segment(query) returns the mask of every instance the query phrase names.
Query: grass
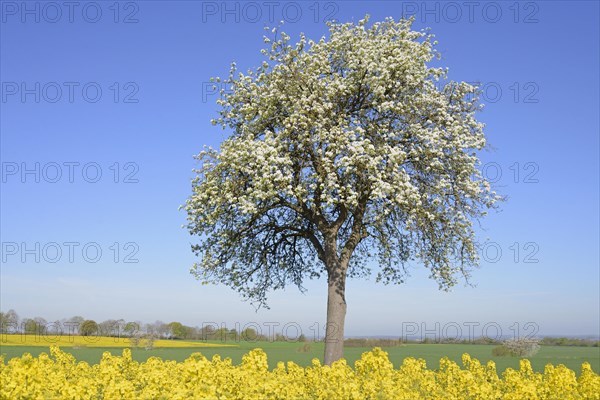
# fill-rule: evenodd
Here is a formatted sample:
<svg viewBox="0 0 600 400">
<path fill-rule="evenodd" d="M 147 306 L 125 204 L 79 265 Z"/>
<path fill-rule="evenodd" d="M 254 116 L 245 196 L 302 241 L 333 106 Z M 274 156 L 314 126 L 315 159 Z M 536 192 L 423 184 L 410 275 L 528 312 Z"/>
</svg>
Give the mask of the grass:
<svg viewBox="0 0 600 400">
<path fill-rule="evenodd" d="M 311 343 L 303 349 L 305 343 L 289 342 L 242 342 L 226 342 L 237 347 L 216 347 L 223 342 L 206 343 L 202 342 L 192 342 L 196 347 L 176 347 L 148 350 L 136 348 L 132 350 L 133 358 L 138 361 L 144 361 L 150 357 L 155 356 L 170 360 L 182 361 L 195 352 L 200 352 L 209 359 L 218 354 L 222 357 L 230 357 L 235 364 L 240 363 L 243 355 L 253 348 L 262 348 L 267 353 L 270 368 L 274 368 L 279 361 L 292 361 L 302 366 L 309 366 L 313 358 L 323 359 L 323 343 Z M 401 346 L 385 348 L 396 369 L 405 357 L 424 358 L 429 368 L 438 369 L 440 358 L 446 356 L 461 365 L 461 355 L 467 353 L 484 363 L 490 360 L 495 361 L 499 374 L 507 368 L 519 369 L 519 357 L 496 357 L 492 355 L 493 345 L 457 344 L 409 344 Z M 539 352 L 529 359 L 535 372 L 543 372 L 544 366 L 549 363 L 556 365 L 563 364 L 579 374 L 582 362 L 589 362 L 596 373 L 600 372 L 600 347 L 542 346 Z M 104 348 L 94 347 L 65 349 L 79 360 L 91 363 L 98 363 L 103 352 L 110 351 L 114 354 L 121 354 L 121 349 L 109 346 Z M 48 348 L 39 346 L 10 346 L 3 344 L 0 347 L 0 354 L 5 355 L 5 360 L 15 357 L 19 357 L 27 351 L 35 357 L 42 352 L 48 352 Z M 345 348 L 345 357 L 351 365 L 369 348 Z M 201 348 L 197 347 L 209 344 L 213 346 Z M 182 343 L 178 341 L 166 341 Z"/>
</svg>

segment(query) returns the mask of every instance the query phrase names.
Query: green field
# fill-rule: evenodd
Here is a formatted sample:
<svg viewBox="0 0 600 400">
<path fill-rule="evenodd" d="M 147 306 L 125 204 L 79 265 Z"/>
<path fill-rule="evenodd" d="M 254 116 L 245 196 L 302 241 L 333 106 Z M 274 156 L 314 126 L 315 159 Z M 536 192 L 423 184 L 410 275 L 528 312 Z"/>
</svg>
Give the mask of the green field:
<svg viewBox="0 0 600 400">
<path fill-rule="evenodd" d="M 253 348 L 261 348 L 267 352 L 270 368 L 275 367 L 278 361 L 293 361 L 302 366 L 308 366 L 313 358 L 323 359 L 323 343 L 309 343 L 310 351 L 302 352 L 303 343 L 271 342 L 233 342 L 229 341 L 225 344 L 235 344 L 239 347 L 215 348 L 169 348 L 149 350 L 132 349 L 133 358 L 138 361 L 143 361 L 152 356 L 171 360 L 182 361 L 196 351 L 209 358 L 216 354 L 222 357 L 230 357 L 236 364 L 240 362 L 243 355 Z M 404 346 L 385 348 L 395 367 L 399 366 L 405 357 L 425 358 L 429 368 L 438 369 L 440 357 L 446 356 L 460 364 L 462 354 L 467 353 L 484 363 L 491 359 L 495 362 L 499 373 L 508 368 L 518 368 L 519 357 L 498 357 L 492 356 L 493 345 L 457 344 L 408 344 Z M 563 364 L 579 374 L 582 362 L 589 362 L 596 373 L 600 372 L 600 347 L 548 346 L 542 346 L 539 352 L 530 359 L 534 371 L 542 372 L 546 364 Z M 108 351 L 114 354 L 121 354 L 122 348 L 63 348 L 63 350 L 74 355 L 77 360 L 98 363 L 103 352 Z M 27 351 L 35 356 L 43 352 L 48 352 L 48 348 L 24 346 L 0 346 L 0 354 L 5 355 L 5 360 L 20 356 Z M 370 348 L 345 348 L 345 357 L 351 365 L 358 359 L 363 352 L 370 350 Z M 224 342 L 213 342 L 220 344 Z"/>
</svg>

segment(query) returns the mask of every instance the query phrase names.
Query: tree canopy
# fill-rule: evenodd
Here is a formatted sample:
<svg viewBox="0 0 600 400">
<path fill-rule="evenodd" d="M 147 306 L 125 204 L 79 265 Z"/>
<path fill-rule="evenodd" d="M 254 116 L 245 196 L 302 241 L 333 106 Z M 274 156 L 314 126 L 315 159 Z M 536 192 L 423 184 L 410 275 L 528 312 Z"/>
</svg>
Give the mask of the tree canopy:
<svg viewBox="0 0 600 400">
<path fill-rule="evenodd" d="M 79 327 L 79 334 L 83 336 L 90 336 L 98 334 L 100 330 L 98 323 L 93 320 L 84 320 Z"/>
<path fill-rule="evenodd" d="M 200 260 L 191 270 L 202 281 L 224 283 L 263 305 L 268 291 L 281 288 L 290 283 L 302 288 L 303 280 L 327 274 L 330 289 L 334 280 L 344 305 L 343 291 L 346 277 L 371 273 L 368 266 L 377 265 L 376 279 L 385 283 L 403 283 L 408 263 L 417 262 L 428 268 L 442 290 L 454 286 L 460 276 L 466 277 L 478 261 L 473 221 L 482 217 L 499 198 L 478 170 L 478 150 L 485 148 L 484 125 L 475 118 L 480 107 L 477 88 L 467 83 L 447 80 L 447 69 L 430 65 L 438 55 L 432 34 L 411 29 L 412 20 L 386 20 L 368 25 L 368 17 L 356 23 L 329 23 L 329 37 L 314 41 L 301 34 L 298 43 L 290 44 L 290 37 L 274 28 L 272 38 L 265 37 L 264 62 L 257 68 L 241 74 L 233 62 L 228 79 L 215 79 L 231 89 L 221 91 L 219 117 L 212 121 L 232 134 L 217 149 L 207 148 L 197 156 L 200 166 L 192 183 L 193 193 L 186 203 L 189 232 L 201 239 L 191 247 Z"/>
</svg>

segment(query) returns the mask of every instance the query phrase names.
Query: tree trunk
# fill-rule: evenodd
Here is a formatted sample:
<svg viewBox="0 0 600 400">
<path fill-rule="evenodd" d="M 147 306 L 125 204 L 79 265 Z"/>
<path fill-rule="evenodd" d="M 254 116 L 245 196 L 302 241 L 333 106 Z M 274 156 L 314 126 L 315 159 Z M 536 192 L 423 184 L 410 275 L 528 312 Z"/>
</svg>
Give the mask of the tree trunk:
<svg viewBox="0 0 600 400">
<path fill-rule="evenodd" d="M 343 357 L 344 333 L 344 326 L 346 313 L 345 286 L 346 273 L 345 269 L 338 265 L 337 268 L 330 268 L 328 278 L 328 292 L 327 315 L 324 361 L 327 366 Z"/>
</svg>

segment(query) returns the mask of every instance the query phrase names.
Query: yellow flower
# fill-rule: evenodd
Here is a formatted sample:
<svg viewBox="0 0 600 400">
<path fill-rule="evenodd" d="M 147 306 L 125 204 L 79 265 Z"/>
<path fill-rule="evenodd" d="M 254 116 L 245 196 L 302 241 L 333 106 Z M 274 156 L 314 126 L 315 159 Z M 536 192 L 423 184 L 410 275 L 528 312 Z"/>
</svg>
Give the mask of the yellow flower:
<svg viewBox="0 0 600 400">
<path fill-rule="evenodd" d="M 593 371 L 589 363 L 583 363 L 580 377 L 563 365 L 547 365 L 543 374 L 533 372 L 529 360 L 521 360 L 519 370 L 507 369 L 500 379 L 497 374 L 494 362 L 489 361 L 485 366 L 467 354 L 462 357 L 463 368 L 446 358 L 441 359 L 439 371 L 429 370 L 422 359 L 406 358 L 398 370 L 394 368 L 386 352 L 378 348 L 363 354 L 352 369 L 345 360 L 339 360 L 331 366 L 323 366 L 317 358 L 313 360 L 311 366 L 304 368 L 292 362 L 279 362 L 276 368 L 269 372 L 266 353 L 260 349 L 253 350 L 244 356 L 241 365 L 233 365 L 231 359 L 214 356 L 211 361 L 196 352 L 183 362 L 167 361 L 154 357 L 140 363 L 132 359 L 130 350 L 125 349 L 120 356 L 105 352 L 99 364 L 93 365 L 83 362 L 77 362 L 73 356 L 53 346 L 49 354 L 43 353 L 36 358 L 28 354 L 7 361 L 0 356 L 0 399 L 38 398 L 43 399 L 177 399 L 236 399 L 245 400 L 282 399 L 346 399 L 353 400 L 376 399 L 461 399 L 485 400 L 492 399 L 566 399 L 600 399 L 600 376 Z"/>
</svg>

